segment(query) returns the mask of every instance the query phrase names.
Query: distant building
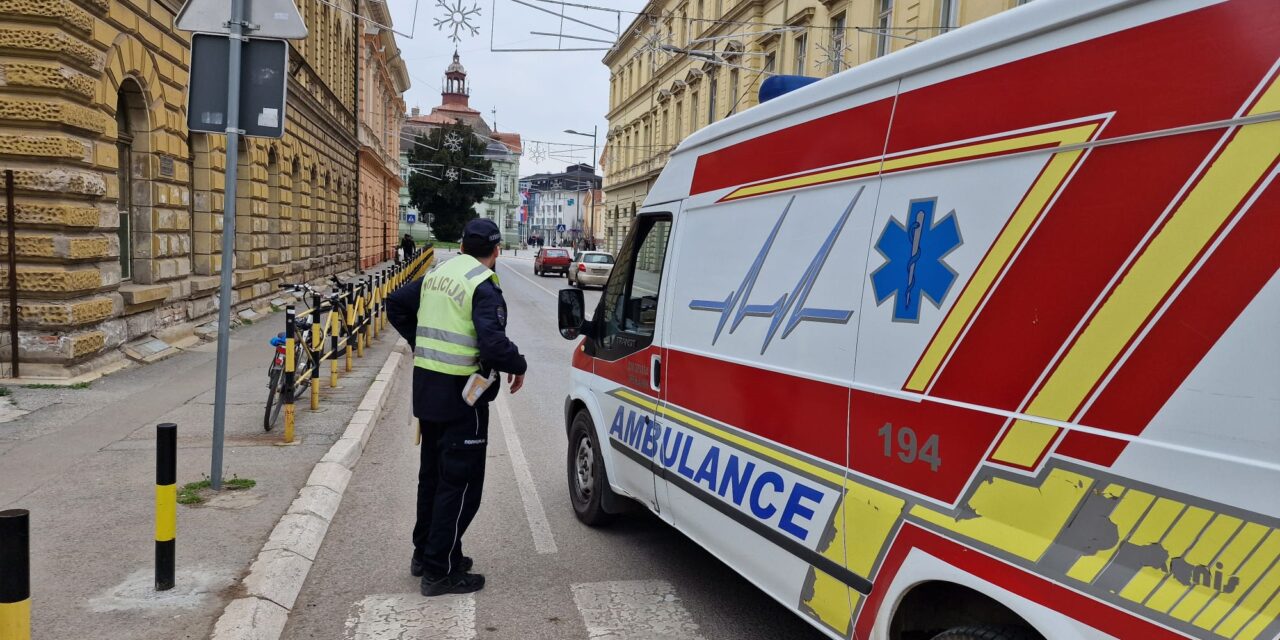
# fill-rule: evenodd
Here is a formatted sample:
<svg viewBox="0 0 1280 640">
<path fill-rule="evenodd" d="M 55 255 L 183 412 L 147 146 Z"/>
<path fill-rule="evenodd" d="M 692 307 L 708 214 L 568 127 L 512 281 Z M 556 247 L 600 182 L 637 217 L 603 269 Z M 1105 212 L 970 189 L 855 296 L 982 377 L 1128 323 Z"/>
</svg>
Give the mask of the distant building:
<svg viewBox="0 0 1280 640">
<path fill-rule="evenodd" d="M 459 54 L 455 51 L 451 64 L 446 68 L 440 104 L 425 115 L 415 106 L 405 119 L 401 131 L 401 162 L 406 166 L 404 187 L 400 190 L 400 233 L 412 233 L 419 240 L 425 240 L 429 235 L 430 212 L 417 212 L 411 208 L 408 187 L 408 156 L 417 138 L 441 127 L 460 123 L 471 127 L 485 148 L 484 155 L 493 165 L 495 190 L 491 196 L 476 204 L 476 215 L 493 220 L 503 234 L 505 242 L 511 244 L 519 242 L 519 225 L 518 214 L 520 203 L 517 179 L 522 148 L 521 136 L 517 133 L 498 132 L 485 121 L 480 112 L 469 105 L 469 88 L 466 71 L 461 63 Z M 406 216 L 412 212 L 417 223 L 408 224 Z"/>
<path fill-rule="evenodd" d="M 359 257 L 361 268 L 367 268 L 394 257 L 399 238 L 398 228 L 400 203 L 399 194 L 404 184 L 400 150 L 400 131 L 404 116 L 403 93 L 411 86 L 408 73 L 391 29 L 391 17 L 386 0 L 361 0 L 362 12 L 373 19 L 362 30 L 359 85 L 360 121 L 358 136 L 360 146 Z"/>
<path fill-rule="evenodd" d="M 590 204 L 601 199 L 593 194 L 601 188 L 602 179 L 587 163 L 568 166 L 565 172 L 535 174 L 522 179 L 521 184 L 526 185 L 529 195 L 529 212 L 526 238 L 532 237 L 539 238 L 547 245 L 583 246 L 592 242 L 592 234 L 588 228 Z"/>
</svg>

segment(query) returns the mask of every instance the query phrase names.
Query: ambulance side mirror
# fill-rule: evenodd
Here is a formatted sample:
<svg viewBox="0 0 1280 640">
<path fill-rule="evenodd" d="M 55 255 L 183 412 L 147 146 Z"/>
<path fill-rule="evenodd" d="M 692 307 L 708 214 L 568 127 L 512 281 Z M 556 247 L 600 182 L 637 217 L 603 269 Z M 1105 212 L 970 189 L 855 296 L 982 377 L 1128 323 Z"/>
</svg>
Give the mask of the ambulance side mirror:
<svg viewBox="0 0 1280 640">
<path fill-rule="evenodd" d="M 561 289 L 558 295 L 558 318 L 560 334 L 566 339 L 573 340 L 583 334 L 586 328 L 584 295 L 581 290 L 573 289 Z"/>
</svg>

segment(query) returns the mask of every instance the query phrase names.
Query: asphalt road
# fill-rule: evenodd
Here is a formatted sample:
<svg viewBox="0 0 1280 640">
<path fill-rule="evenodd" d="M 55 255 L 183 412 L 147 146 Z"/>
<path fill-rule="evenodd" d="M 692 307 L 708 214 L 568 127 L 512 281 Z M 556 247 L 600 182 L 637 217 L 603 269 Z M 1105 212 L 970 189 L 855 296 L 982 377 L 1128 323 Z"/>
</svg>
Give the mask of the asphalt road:
<svg viewBox="0 0 1280 640">
<path fill-rule="evenodd" d="M 555 291 L 567 284 L 563 278 L 533 276 L 530 260 L 503 257 L 498 270 L 509 309 L 509 334 L 531 361 L 525 388 L 513 396 L 505 392 L 491 410 L 489 455 L 482 508 L 464 540 L 465 550 L 489 581 L 480 593 L 429 599 L 417 595 L 418 580 L 408 574 L 418 461 L 409 409 L 409 362 L 358 466 L 283 637 L 380 640 L 495 638 L 548 639 L 813 639 L 825 637 L 684 536 L 646 512 L 631 513 L 605 528 L 590 529 L 577 521 L 570 506 L 565 472 L 566 442 L 563 414 L 572 344 L 560 338 L 555 327 Z M 588 309 L 593 309 L 600 293 L 587 292 Z"/>
</svg>

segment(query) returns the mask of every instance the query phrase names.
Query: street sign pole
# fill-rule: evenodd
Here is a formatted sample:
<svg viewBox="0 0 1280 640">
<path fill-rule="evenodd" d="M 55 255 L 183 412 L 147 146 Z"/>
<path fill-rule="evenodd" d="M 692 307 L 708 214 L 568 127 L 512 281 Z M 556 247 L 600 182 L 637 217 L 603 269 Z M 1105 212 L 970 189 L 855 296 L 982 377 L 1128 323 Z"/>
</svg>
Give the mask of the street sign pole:
<svg viewBox="0 0 1280 640">
<path fill-rule="evenodd" d="M 245 0 L 231 0 L 229 49 L 226 142 L 226 164 L 223 217 L 220 294 L 218 314 L 218 333 L 212 453 L 210 479 L 212 490 L 221 490 L 225 427 L 230 321 L 234 260 L 238 161 L 241 65 L 241 59 L 245 22 Z"/>
</svg>

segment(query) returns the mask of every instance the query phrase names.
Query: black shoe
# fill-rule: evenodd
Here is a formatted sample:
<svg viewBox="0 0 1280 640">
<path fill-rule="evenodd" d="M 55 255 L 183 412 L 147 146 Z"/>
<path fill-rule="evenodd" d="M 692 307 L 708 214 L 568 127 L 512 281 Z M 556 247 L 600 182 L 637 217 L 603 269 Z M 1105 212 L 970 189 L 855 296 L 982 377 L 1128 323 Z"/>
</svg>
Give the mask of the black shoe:
<svg viewBox="0 0 1280 640">
<path fill-rule="evenodd" d="M 415 555 L 411 561 L 411 567 L 410 572 L 413 577 L 422 577 L 425 572 L 425 568 L 421 560 Z M 473 566 L 473 562 L 472 558 L 464 556 L 459 564 L 459 569 L 463 572 L 469 572 Z"/>
<path fill-rule="evenodd" d="M 426 597 L 431 597 L 450 594 L 462 594 L 475 592 L 483 588 L 485 583 L 484 575 L 462 572 L 458 572 L 449 576 L 432 580 L 427 577 L 422 578 L 420 589 L 421 594 Z"/>
</svg>

